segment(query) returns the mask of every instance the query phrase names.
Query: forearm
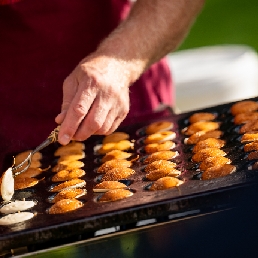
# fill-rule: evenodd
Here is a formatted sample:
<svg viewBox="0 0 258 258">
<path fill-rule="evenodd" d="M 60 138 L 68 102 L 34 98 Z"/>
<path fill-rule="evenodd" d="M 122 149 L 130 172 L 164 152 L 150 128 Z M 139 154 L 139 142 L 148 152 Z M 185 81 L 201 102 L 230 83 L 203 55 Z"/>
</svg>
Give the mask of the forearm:
<svg viewBox="0 0 258 258">
<path fill-rule="evenodd" d="M 127 19 L 123 22 L 120 25 L 107 39 L 102 42 L 97 51 L 98 54 L 113 58 L 120 62 L 123 61 L 127 71 L 130 71 L 129 79 L 130 83 L 134 82 L 140 75 L 145 70 L 152 64 L 170 52 L 176 49 L 184 38 L 195 18 L 200 11 L 204 3 L 204 0 L 138 0 L 134 5 Z"/>
</svg>

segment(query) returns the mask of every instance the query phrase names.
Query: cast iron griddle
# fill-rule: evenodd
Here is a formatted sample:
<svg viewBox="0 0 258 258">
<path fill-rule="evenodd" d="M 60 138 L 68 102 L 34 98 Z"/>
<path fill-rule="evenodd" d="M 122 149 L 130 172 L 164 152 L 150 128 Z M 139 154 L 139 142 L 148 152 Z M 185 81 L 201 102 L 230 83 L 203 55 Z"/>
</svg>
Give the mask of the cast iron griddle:
<svg viewBox="0 0 258 258">
<path fill-rule="evenodd" d="M 134 123 L 118 130 L 128 133 L 135 145 L 132 151 L 135 155 L 139 155 L 139 159 L 134 164 L 132 168 L 136 170 L 136 174 L 130 177 L 126 182 L 134 194 L 129 198 L 115 202 L 103 203 L 98 202 L 99 193 L 93 193 L 93 187 L 97 182 L 97 174 L 94 170 L 100 165 L 99 156 L 94 153 L 93 148 L 102 141 L 103 137 L 94 136 L 85 141 L 86 149 L 86 156 L 83 160 L 86 174 L 83 178 L 86 182 L 87 195 L 81 198 L 84 203 L 83 207 L 76 211 L 58 215 L 50 215 L 45 211 L 52 205 L 45 200 L 52 194 L 47 191 L 52 184 L 51 179 L 53 173 L 50 169 L 44 173 L 39 184 L 27 189 L 16 191 L 13 199 L 35 200 L 38 204 L 30 210 L 35 213 L 34 218 L 28 221 L 10 226 L 0 226 L 0 250 L 7 249 L 64 238 L 86 232 L 93 232 L 99 229 L 119 225 L 124 225 L 145 219 L 154 218 L 196 209 L 203 209 L 216 206 L 228 205 L 231 201 L 231 193 L 257 183 L 258 171 L 250 169 L 250 163 L 247 159 L 240 141 L 241 137 L 238 132 L 238 127 L 234 125 L 229 110 L 233 103 L 226 104 L 178 115 L 159 116 L 143 119 L 141 123 Z M 185 136 L 180 132 L 188 123 L 188 118 L 193 112 L 215 112 L 218 116 L 216 120 L 221 122 L 221 128 L 224 132 L 223 138 L 227 143 L 223 149 L 238 169 L 235 173 L 221 178 L 204 181 L 199 179 L 198 166 L 191 161 L 191 146 L 184 144 Z M 166 120 L 174 123 L 173 131 L 176 132 L 175 149 L 180 154 L 173 161 L 177 163 L 177 169 L 182 171 L 181 179 L 186 182 L 180 186 L 172 189 L 159 191 L 150 191 L 145 188 L 150 182 L 144 179 L 143 165 L 142 160 L 146 154 L 142 150 L 142 138 L 145 137 L 144 128 L 152 122 Z M 53 154 L 59 145 L 54 143 L 43 151 L 43 167 L 53 166 L 56 160 Z M 11 153 L 6 158 L 5 169 L 12 164 L 11 157 L 15 154 Z"/>
</svg>

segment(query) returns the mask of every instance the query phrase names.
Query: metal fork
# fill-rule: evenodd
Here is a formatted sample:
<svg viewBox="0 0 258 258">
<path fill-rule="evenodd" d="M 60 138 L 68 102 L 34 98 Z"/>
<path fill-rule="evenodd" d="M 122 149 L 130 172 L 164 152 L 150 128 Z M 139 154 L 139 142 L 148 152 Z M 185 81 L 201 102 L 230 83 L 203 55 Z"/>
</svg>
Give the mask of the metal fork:
<svg viewBox="0 0 258 258">
<path fill-rule="evenodd" d="M 30 153 L 26 159 L 19 164 L 20 165 L 15 166 L 15 159 L 14 161 L 14 165 L 12 168 L 13 176 L 16 176 L 23 172 L 25 172 L 29 167 L 30 166 L 33 154 L 34 154 L 39 151 L 46 147 L 52 143 L 56 142 L 57 140 L 58 134 L 60 127 L 61 126 L 57 126 L 50 134 L 47 139 L 38 146 L 31 152 Z M 23 167 L 23 166 L 26 162 L 27 164 L 24 169 L 20 170 L 22 171 L 16 171 L 20 168 Z"/>
</svg>

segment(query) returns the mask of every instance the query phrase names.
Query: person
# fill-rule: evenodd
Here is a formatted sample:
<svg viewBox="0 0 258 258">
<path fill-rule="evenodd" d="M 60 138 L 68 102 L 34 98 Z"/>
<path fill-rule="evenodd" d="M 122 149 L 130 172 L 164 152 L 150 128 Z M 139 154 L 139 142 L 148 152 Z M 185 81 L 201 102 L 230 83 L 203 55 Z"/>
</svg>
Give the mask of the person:
<svg viewBox="0 0 258 258">
<path fill-rule="evenodd" d="M 170 52 L 176 49 L 185 36 L 204 4 L 204 0 L 139 0 L 130 2 L 129 0 L 73 0 L 0 0 L 0 29 L 1 33 L 0 50 L 0 73 L 1 117 L 0 144 L 1 160 L 5 154 L 25 150 L 38 145 L 56 127 L 56 123 L 61 124 L 58 140 L 63 145 L 68 144 L 72 139 L 82 141 L 94 134 L 108 134 L 117 129 L 119 125 L 126 125 L 132 117 L 137 117 L 152 112 L 161 104 L 173 104 L 172 82 L 169 67 L 164 57 Z"/>
</svg>

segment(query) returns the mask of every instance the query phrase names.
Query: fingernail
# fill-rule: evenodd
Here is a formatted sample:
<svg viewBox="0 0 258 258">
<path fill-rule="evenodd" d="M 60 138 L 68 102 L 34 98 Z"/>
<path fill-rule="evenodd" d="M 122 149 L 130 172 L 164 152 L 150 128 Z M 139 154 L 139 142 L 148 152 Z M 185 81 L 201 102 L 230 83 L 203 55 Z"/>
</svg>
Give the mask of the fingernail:
<svg viewBox="0 0 258 258">
<path fill-rule="evenodd" d="M 66 134 L 65 133 L 62 137 L 61 135 L 60 142 L 63 146 L 64 145 L 68 144 L 70 141 L 70 136 Z"/>
</svg>

